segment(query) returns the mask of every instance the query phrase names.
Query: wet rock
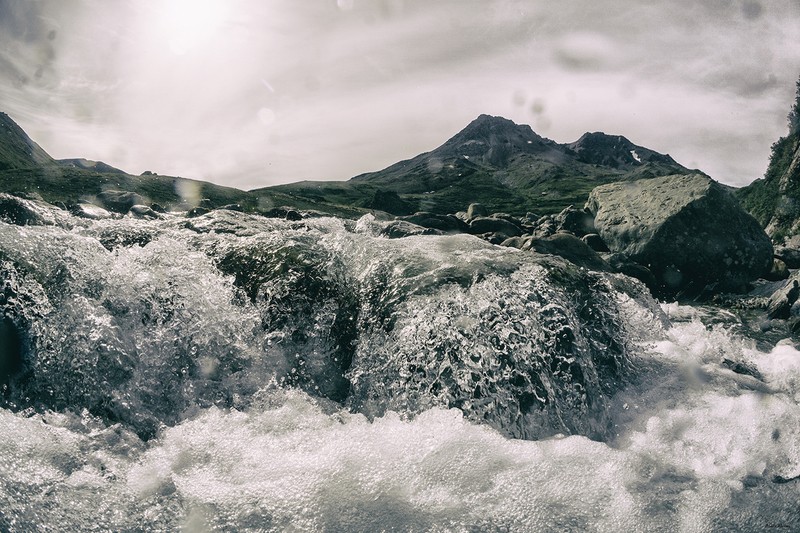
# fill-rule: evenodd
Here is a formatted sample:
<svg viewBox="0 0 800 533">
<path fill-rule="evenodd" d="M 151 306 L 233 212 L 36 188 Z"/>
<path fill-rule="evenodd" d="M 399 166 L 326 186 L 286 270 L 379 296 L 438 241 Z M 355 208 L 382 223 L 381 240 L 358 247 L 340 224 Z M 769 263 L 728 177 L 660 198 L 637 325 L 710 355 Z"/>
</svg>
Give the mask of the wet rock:
<svg viewBox="0 0 800 533">
<path fill-rule="evenodd" d="M 150 206 L 151 209 L 157 213 L 163 214 L 167 212 L 166 208 L 161 205 L 157 203 L 152 203 Z"/>
<path fill-rule="evenodd" d="M 4 317 L 0 313 L 0 386 L 7 384 L 11 379 L 15 375 L 22 369 L 22 346 L 20 334 L 15 324 L 9 319 Z"/>
<path fill-rule="evenodd" d="M 153 240 L 154 235 L 147 231 L 140 229 L 123 226 L 117 226 L 104 229 L 98 236 L 98 239 L 105 249 L 111 251 L 120 247 L 128 247 L 136 245 L 143 247 Z"/>
<path fill-rule="evenodd" d="M 244 212 L 244 211 L 243 207 L 239 204 L 228 204 L 217 208 L 219 209 L 230 210 L 228 211 Z"/>
<path fill-rule="evenodd" d="M 393 239 L 421 235 L 442 235 L 445 233 L 435 229 L 427 228 L 405 221 L 398 220 L 390 223 L 380 231 L 380 235 Z"/>
<path fill-rule="evenodd" d="M 186 214 L 187 219 L 188 218 L 195 218 L 206 214 L 210 212 L 210 210 L 202 207 L 197 207 L 190 209 Z"/>
<path fill-rule="evenodd" d="M 743 210 L 729 190 L 702 174 L 672 176 L 598 186 L 590 195 L 586 208 L 595 215 L 595 227 L 611 251 L 624 253 L 634 261 L 649 268 L 665 292 L 675 294 L 690 288 L 716 284 L 717 290 L 741 290 L 747 283 L 767 273 L 772 263 L 772 244 L 755 219 Z"/>
<path fill-rule="evenodd" d="M 303 219 L 303 217 L 301 213 L 295 210 L 289 210 L 286 212 L 285 219 L 288 221 L 299 221 Z"/>
<path fill-rule="evenodd" d="M 722 366 L 729 369 L 738 374 L 750 376 L 763 381 L 763 377 L 755 366 L 741 361 L 735 361 L 724 357 L 722 361 Z"/>
<path fill-rule="evenodd" d="M 151 219 L 155 219 L 162 217 L 151 208 L 145 205 L 135 205 L 130 208 L 129 213 L 130 214 L 138 218 Z"/>
<path fill-rule="evenodd" d="M 572 235 L 565 233 L 559 233 L 545 238 L 531 238 L 524 244 L 523 249 L 530 250 L 540 253 L 560 256 L 578 266 L 584 267 L 591 270 L 606 271 L 611 271 L 610 266 L 599 255 L 580 239 Z"/>
<path fill-rule="evenodd" d="M 615 254 L 605 254 L 602 256 L 614 271 L 631 277 L 643 282 L 652 293 L 658 294 L 659 286 L 651 271 L 646 267 L 632 261 L 623 254 Z"/>
<path fill-rule="evenodd" d="M 470 220 L 469 227 L 469 233 L 473 234 L 494 233 L 501 233 L 506 235 L 506 237 L 514 237 L 522 235 L 522 229 L 517 225 L 503 218 L 487 217 L 478 217 Z"/>
<path fill-rule="evenodd" d="M 112 218 L 112 213 L 103 208 L 90 203 L 80 203 L 71 207 L 70 212 L 75 216 L 82 218 L 93 220 L 99 220 Z"/>
<path fill-rule="evenodd" d="M 9 194 L 0 193 L 0 219 L 8 223 L 18 225 L 52 225 L 57 222 L 52 212 L 46 208 L 46 204 L 32 200 L 23 199 Z"/>
<path fill-rule="evenodd" d="M 590 233 L 583 236 L 582 239 L 590 248 L 598 252 L 609 252 L 609 250 L 605 243 L 599 235 L 595 233 Z"/>
<path fill-rule="evenodd" d="M 122 214 L 126 213 L 135 205 L 146 205 L 148 202 L 144 197 L 136 193 L 126 191 L 112 190 L 107 190 L 97 194 L 97 203 L 110 211 Z"/>
<path fill-rule="evenodd" d="M 767 315 L 769 319 L 789 319 L 792 307 L 797 301 L 800 294 L 800 284 L 797 273 L 789 278 L 783 286 L 772 294 L 767 305 Z"/>
</svg>

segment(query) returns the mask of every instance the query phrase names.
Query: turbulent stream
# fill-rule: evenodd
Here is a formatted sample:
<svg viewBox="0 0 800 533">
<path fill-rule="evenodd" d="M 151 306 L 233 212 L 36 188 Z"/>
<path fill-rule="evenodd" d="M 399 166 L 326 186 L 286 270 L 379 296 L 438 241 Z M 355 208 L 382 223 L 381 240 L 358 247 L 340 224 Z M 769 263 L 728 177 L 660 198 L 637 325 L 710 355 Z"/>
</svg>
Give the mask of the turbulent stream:
<svg viewBox="0 0 800 533">
<path fill-rule="evenodd" d="M 624 276 L 589 272 L 558 259 L 491 245 L 469 235 L 384 238 L 380 223 L 368 216 L 356 222 L 327 218 L 288 222 L 221 210 L 196 218 L 82 220 L 50 209 L 46 225 L 0 224 L 0 531 L 577 531 L 800 531 L 800 354 L 789 340 L 765 350 L 730 326 L 708 323 L 700 309 L 655 303 L 641 284 Z M 742 363 L 752 375 L 732 372 L 722 359 Z"/>
</svg>

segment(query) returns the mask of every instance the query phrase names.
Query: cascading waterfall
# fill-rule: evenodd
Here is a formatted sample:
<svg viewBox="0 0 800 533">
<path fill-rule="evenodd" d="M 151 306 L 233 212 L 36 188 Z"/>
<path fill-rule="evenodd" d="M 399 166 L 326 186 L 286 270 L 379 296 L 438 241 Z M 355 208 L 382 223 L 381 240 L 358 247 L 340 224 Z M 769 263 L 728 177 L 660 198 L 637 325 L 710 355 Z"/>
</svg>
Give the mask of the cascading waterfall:
<svg viewBox="0 0 800 533">
<path fill-rule="evenodd" d="M 690 308 L 658 306 L 639 283 L 623 276 L 585 271 L 562 260 L 494 246 L 468 235 L 386 238 L 379 235 L 381 224 L 368 216 L 356 222 L 322 218 L 289 223 L 220 209 L 198 218 L 83 220 L 52 212 L 53 226 L 17 226 L 0 222 L 0 275 L 3 279 L 0 378 L 3 406 L 0 410 L 0 528 L 15 531 L 95 530 L 380 531 L 708 531 L 800 528 L 797 506 L 800 465 L 800 354 L 785 342 L 765 353 L 721 325 L 705 327 Z M 734 373 L 719 364 L 724 356 L 757 367 L 762 379 Z"/>
</svg>

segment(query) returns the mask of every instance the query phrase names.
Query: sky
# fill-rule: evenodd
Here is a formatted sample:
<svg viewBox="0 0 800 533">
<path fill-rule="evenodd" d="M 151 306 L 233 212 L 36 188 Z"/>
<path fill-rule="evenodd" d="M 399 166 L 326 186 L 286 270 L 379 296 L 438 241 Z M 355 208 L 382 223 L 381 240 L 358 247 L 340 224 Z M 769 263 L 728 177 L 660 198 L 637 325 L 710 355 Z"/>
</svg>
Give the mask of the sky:
<svg viewBox="0 0 800 533">
<path fill-rule="evenodd" d="M 560 143 L 576 141 L 586 130 L 626 136 L 634 143 L 670 155 L 685 166 L 700 169 L 722 182 L 740 187 L 764 175 L 772 143 L 785 133 L 800 67 L 800 0 L 560 0 L 63 0 L 0 0 L 0 107 L 53 157 L 97 159 L 137 175 L 146 170 L 248 189 L 303 180 L 345 180 L 436 148 L 482 113 L 504 116 Z"/>
</svg>

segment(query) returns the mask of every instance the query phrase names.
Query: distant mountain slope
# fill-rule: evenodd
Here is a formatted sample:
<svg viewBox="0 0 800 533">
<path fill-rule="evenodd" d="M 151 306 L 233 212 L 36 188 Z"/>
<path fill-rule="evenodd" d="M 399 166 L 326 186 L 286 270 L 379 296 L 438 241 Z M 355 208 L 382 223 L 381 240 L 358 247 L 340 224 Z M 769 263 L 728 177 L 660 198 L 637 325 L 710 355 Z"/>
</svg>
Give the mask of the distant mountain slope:
<svg viewBox="0 0 800 533">
<path fill-rule="evenodd" d="M 528 211 L 543 213 L 557 212 L 569 204 L 582 205 L 592 188 L 601 183 L 691 172 L 668 156 L 634 144 L 624 137 L 589 132 L 573 143 L 562 145 L 538 135 L 528 125 L 518 125 L 506 118 L 482 115 L 436 149 L 390 166 L 380 171 L 359 175 L 346 182 L 304 182 L 273 187 L 267 189 L 319 201 L 330 200 L 380 209 L 380 205 L 369 205 L 377 191 L 393 191 L 416 209 L 440 212 L 453 212 L 465 209 L 470 202 L 481 201 L 491 210 L 522 214 Z"/>
<path fill-rule="evenodd" d="M 61 159 L 56 161 L 59 166 L 70 167 L 105 173 L 112 173 L 127 174 L 126 172 L 100 161 L 96 161 L 79 158 L 75 158 L 71 159 Z"/>
<path fill-rule="evenodd" d="M 569 205 L 582 206 L 592 188 L 601 183 L 690 172 L 670 157 L 634 144 L 624 137 L 589 132 L 573 143 L 560 144 L 537 135 L 529 126 L 516 124 L 504 118 L 482 115 L 438 148 L 377 172 L 363 174 L 345 182 L 302 182 L 247 191 L 184 178 L 156 175 L 133 176 L 104 163 L 82 159 L 54 160 L 40 147 L 7 115 L 0 113 L 0 192 L 35 194 L 50 202 L 61 202 L 67 205 L 96 198 L 99 193 L 108 189 L 135 192 L 150 202 L 169 208 L 183 208 L 199 204 L 210 208 L 238 202 L 245 210 L 264 212 L 282 206 L 354 218 L 370 210 L 382 210 L 397 215 L 423 210 L 449 214 L 464 209 L 472 202 L 482 202 L 492 211 L 521 215 L 531 211 L 541 214 L 557 212 Z"/>
<path fill-rule="evenodd" d="M 214 207 L 234 203 L 255 209 L 260 205 L 266 208 L 282 205 L 284 198 L 277 194 L 256 196 L 241 190 L 200 181 L 168 176 L 133 176 L 104 163 L 78 159 L 56 161 L 27 135 L 6 113 L 0 113 L 0 192 L 19 193 L 39 196 L 52 203 L 62 203 L 68 205 L 87 200 L 91 201 L 101 192 L 108 189 L 135 192 L 151 202 L 167 207 L 185 207 L 202 202 L 205 206 Z"/>
<path fill-rule="evenodd" d="M 56 162 L 18 126 L 7 114 L 0 112 L 0 170 L 32 168 L 44 165 L 52 165 Z"/>
</svg>

